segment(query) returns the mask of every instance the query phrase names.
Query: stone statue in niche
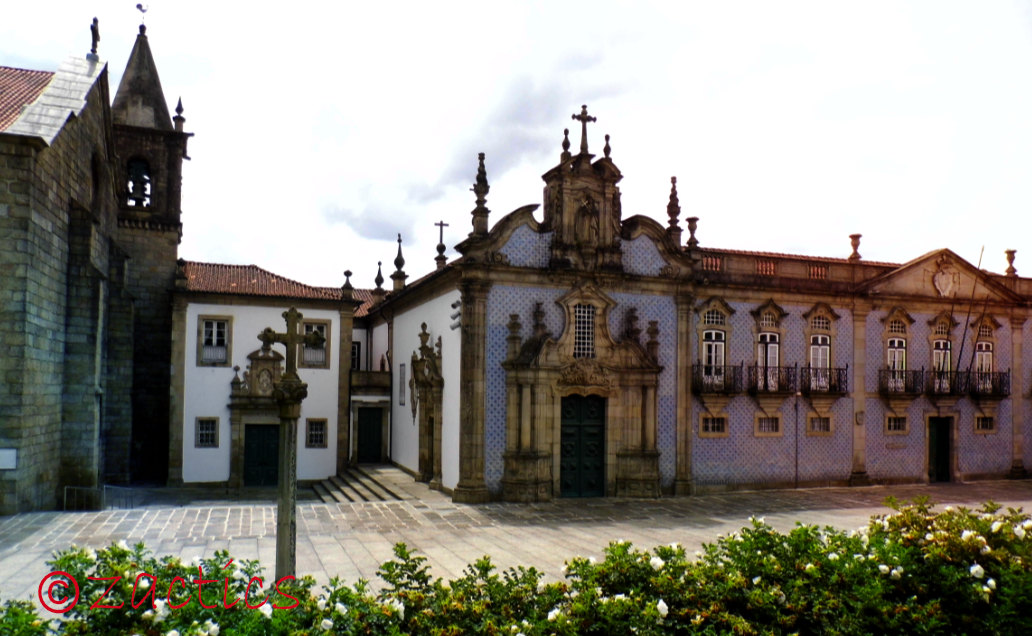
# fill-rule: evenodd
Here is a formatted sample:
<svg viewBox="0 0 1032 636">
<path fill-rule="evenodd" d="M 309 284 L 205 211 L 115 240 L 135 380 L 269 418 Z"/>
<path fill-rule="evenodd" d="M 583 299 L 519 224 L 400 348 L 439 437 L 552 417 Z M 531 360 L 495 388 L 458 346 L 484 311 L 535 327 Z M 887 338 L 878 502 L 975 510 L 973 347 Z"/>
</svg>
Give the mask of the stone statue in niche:
<svg viewBox="0 0 1032 636">
<path fill-rule="evenodd" d="M 578 211 L 576 222 L 577 241 L 582 244 L 595 245 L 598 243 L 599 233 L 599 210 L 596 202 L 588 198 Z"/>
</svg>

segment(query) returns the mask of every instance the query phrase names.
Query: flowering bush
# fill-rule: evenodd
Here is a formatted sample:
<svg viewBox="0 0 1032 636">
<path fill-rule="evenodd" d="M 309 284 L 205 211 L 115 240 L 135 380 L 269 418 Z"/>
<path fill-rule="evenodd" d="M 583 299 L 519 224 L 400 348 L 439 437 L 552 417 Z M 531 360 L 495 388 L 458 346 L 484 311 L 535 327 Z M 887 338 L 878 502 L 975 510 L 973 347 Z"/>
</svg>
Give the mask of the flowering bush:
<svg viewBox="0 0 1032 636">
<path fill-rule="evenodd" d="M 33 636 L 42 634 L 184 636 L 365 634 L 457 636 L 461 634 L 520 636 L 591 634 L 1032 634 L 1032 520 L 1022 512 L 987 503 L 980 510 L 950 509 L 935 513 L 925 499 L 906 506 L 889 499 L 893 514 L 873 517 L 868 525 L 851 532 L 800 525 L 785 535 L 759 520 L 689 556 L 678 543 L 644 552 L 621 540 L 609 543 L 603 560 L 572 558 L 564 567 L 565 581 L 543 584 L 540 571 L 520 567 L 498 573 L 486 557 L 469 566 L 460 578 L 447 582 L 431 576 L 423 557 L 413 555 L 402 543 L 395 547 L 395 557 L 378 571 L 387 586 L 375 595 L 364 580 L 348 588 L 335 578 L 317 594 L 313 579 L 260 583 L 261 567 L 254 561 L 234 562 L 225 551 L 187 563 L 173 557 L 154 559 L 141 544 L 131 548 L 123 543 L 96 551 L 75 547 L 55 555 L 50 565 L 80 585 L 80 600 L 57 621 L 41 617 L 32 602 L 10 601 L 0 607 L 0 634 Z M 42 591 L 57 599 L 74 591 L 62 583 Z"/>
</svg>

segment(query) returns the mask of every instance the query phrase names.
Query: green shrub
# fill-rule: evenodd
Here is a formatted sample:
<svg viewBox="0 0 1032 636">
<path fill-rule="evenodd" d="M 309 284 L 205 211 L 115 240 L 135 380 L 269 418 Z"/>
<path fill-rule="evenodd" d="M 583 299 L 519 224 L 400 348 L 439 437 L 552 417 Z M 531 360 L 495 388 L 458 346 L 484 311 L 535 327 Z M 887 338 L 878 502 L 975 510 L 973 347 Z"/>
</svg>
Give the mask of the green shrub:
<svg viewBox="0 0 1032 636">
<path fill-rule="evenodd" d="M 642 551 L 621 540 L 609 543 L 603 560 L 573 558 L 564 567 L 565 581 L 545 584 L 539 571 L 520 567 L 499 573 L 486 557 L 469 566 L 460 578 L 446 582 L 430 575 L 424 559 L 398 544 L 394 559 L 382 565 L 378 574 L 387 585 L 374 595 L 363 580 L 348 588 L 335 578 L 316 595 L 312 578 L 253 587 L 247 600 L 252 606 L 273 602 L 287 609 L 247 608 L 243 599 L 250 580 L 263 572 L 257 561 L 234 562 L 225 551 L 187 564 L 173 557 L 153 558 L 141 543 L 132 548 L 122 543 L 97 551 L 72 546 L 47 564 L 74 577 L 80 587 L 80 601 L 57 621 L 41 617 L 32 602 L 10 601 L 0 607 L 0 634 L 33 636 L 42 634 L 184 636 L 339 634 L 489 635 L 730 634 L 968 634 L 1032 634 L 1031 520 L 1019 510 L 1002 511 L 991 502 L 974 511 L 948 508 L 936 514 L 924 499 L 905 506 L 889 499 L 894 514 L 874 517 L 867 526 L 851 532 L 801 525 L 784 535 L 759 520 L 689 556 L 678 544 Z M 163 598 L 176 576 L 188 581 L 189 603 L 181 608 L 140 596 L 155 590 Z M 89 609 L 103 595 L 105 605 L 124 605 L 119 609 Z M 198 599 L 198 567 L 209 582 Z M 143 571 L 155 576 L 145 584 L 133 585 Z M 179 604 L 187 598 L 179 585 L 172 601 Z"/>
</svg>

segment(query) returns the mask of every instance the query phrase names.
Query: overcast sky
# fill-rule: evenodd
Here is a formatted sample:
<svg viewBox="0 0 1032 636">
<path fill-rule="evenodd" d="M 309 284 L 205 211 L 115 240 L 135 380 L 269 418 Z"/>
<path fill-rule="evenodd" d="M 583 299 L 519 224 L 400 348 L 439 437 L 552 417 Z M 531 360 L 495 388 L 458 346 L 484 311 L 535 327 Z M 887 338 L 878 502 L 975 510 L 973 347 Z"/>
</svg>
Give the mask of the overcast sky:
<svg viewBox="0 0 1032 636">
<path fill-rule="evenodd" d="M 438 236 L 434 222 L 445 220 L 448 256 L 470 230 L 477 152 L 486 152 L 491 223 L 522 205 L 541 202 L 542 174 L 558 163 L 564 127 L 570 127 L 575 151 L 580 133 L 570 116 L 584 103 L 599 122 L 589 125 L 590 150 L 601 157 L 604 133 L 611 134 L 612 158 L 621 169 L 624 218 L 643 213 L 665 223 L 670 177 L 677 175 L 683 217 L 700 216 L 697 238 L 705 246 L 845 257 L 850 253 L 848 234 L 861 233 L 863 258 L 901 262 L 945 246 L 976 264 L 984 244 L 984 268 L 1001 273 L 1007 267 L 1002 250 L 1016 248 L 1019 273 L 1032 276 L 1032 8 L 1029 2 L 601 2 L 210 2 L 152 0 L 145 22 L 170 110 L 182 96 L 192 158 L 184 170 L 182 257 L 195 260 L 256 265 L 306 283 L 339 287 L 349 267 L 355 286 L 372 287 L 378 259 L 390 276 L 400 231 L 410 280 L 432 270 Z M 100 56 L 109 62 L 112 98 L 141 21 L 133 1 L 49 1 L 6 5 L 0 28 L 0 65 L 54 71 L 66 55 L 88 53 L 92 17 L 100 18 Z"/>
</svg>

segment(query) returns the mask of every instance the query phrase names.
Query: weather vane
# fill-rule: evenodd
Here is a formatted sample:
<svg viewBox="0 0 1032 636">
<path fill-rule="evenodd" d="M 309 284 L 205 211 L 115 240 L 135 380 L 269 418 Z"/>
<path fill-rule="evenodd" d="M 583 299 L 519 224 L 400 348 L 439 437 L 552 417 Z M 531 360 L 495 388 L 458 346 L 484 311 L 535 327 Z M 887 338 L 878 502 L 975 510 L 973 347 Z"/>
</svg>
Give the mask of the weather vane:
<svg viewBox="0 0 1032 636">
<path fill-rule="evenodd" d="M 135 6 L 143 15 L 141 19 L 143 21 L 145 21 L 145 15 L 149 8 L 149 5 L 146 7 L 139 3 Z"/>
</svg>

